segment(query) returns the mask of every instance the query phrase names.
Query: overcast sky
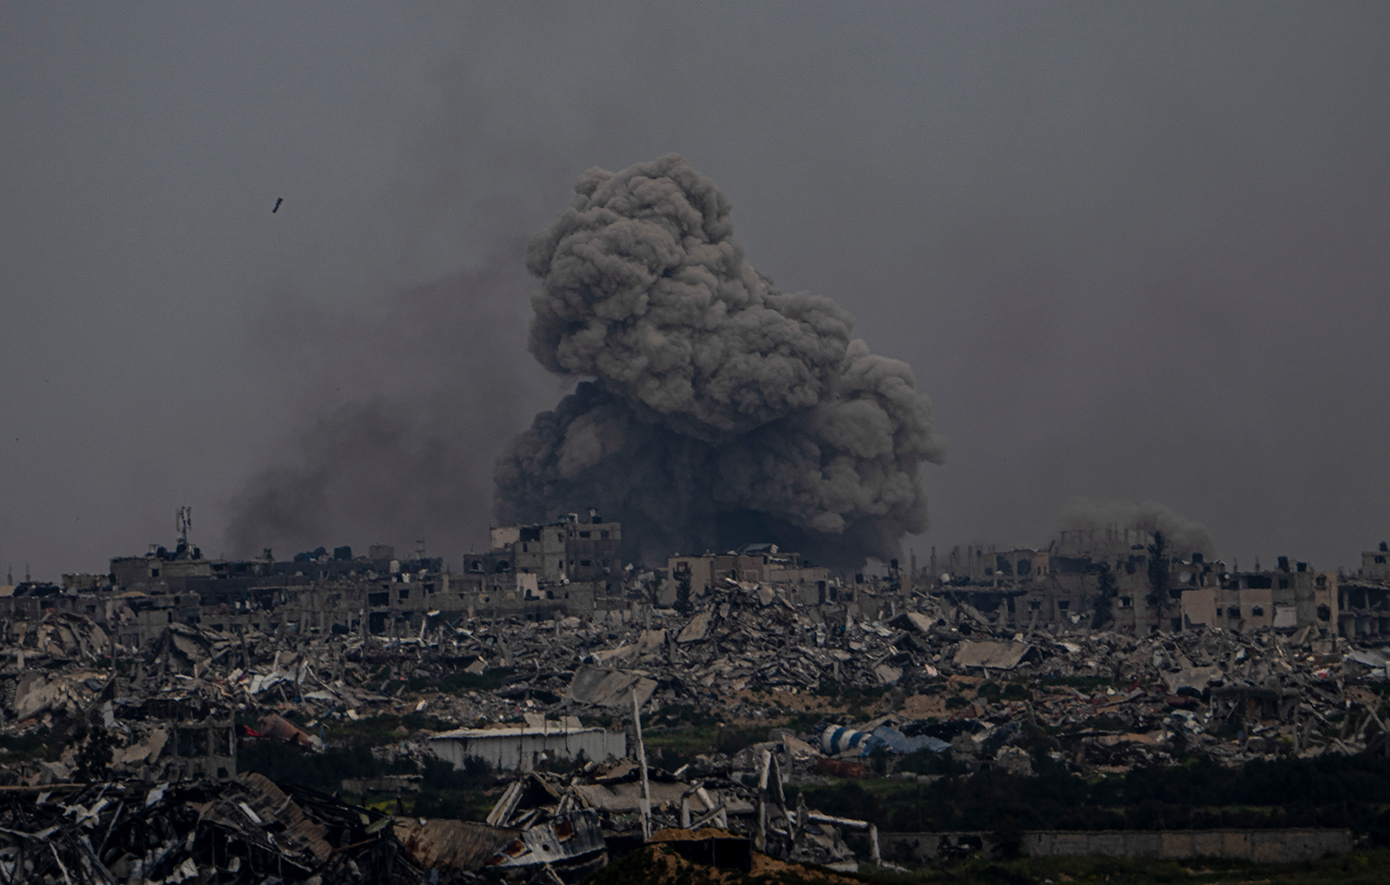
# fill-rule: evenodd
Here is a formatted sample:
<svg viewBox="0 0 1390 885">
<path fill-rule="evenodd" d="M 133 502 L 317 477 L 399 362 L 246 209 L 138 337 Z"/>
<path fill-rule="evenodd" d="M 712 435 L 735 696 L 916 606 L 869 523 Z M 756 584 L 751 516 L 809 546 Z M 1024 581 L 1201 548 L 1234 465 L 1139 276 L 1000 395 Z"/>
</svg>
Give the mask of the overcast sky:
<svg viewBox="0 0 1390 885">
<path fill-rule="evenodd" d="M 521 265 L 523 240 L 569 201 L 573 180 L 591 165 L 614 169 L 677 151 L 726 192 L 748 260 L 784 288 L 814 290 L 846 306 L 874 351 L 908 360 L 932 400 L 949 459 L 924 473 L 934 528 L 909 544 L 919 555 L 957 543 L 1043 544 L 1069 498 L 1156 499 L 1206 525 L 1226 561 L 1288 554 L 1320 568 L 1359 564 L 1358 552 L 1390 537 L 1390 91 L 1390 7 L 1383 3 L 815 4 L 494 4 L 442 11 L 434 4 L 5 4 L 0 21 L 0 563 L 50 580 L 173 540 L 175 508 L 194 507 L 194 540 L 214 556 L 238 545 L 425 543 L 451 560 L 484 541 L 496 448 L 563 391 L 524 351 L 530 283 Z M 280 537 L 230 537 L 233 517 L 279 481 L 304 487 L 313 517 L 286 517 Z M 365 426 L 374 443 L 355 467 Z"/>
</svg>

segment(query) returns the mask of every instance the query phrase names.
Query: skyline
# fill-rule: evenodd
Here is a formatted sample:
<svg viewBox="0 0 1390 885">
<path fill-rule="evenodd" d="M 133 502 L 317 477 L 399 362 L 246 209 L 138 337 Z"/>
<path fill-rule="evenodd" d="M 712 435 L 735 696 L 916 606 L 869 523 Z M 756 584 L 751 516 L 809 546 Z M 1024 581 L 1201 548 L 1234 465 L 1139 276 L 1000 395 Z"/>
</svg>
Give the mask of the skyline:
<svg viewBox="0 0 1390 885">
<path fill-rule="evenodd" d="M 193 6 L 158 10 L 7 8 L 0 17 L 0 303 L 6 344 L 0 350 L 0 563 L 51 580 L 172 539 L 175 507 L 195 507 L 195 537 L 209 556 L 225 551 L 234 504 L 265 478 L 303 479 L 316 456 L 354 455 L 358 469 L 321 481 L 320 545 L 425 542 L 450 556 L 486 542 L 493 462 L 505 442 L 573 386 L 546 375 L 525 350 L 533 280 L 523 266 L 524 239 L 548 224 L 581 173 L 681 153 L 729 195 L 739 244 L 783 289 L 829 296 L 849 312 L 874 352 L 909 362 L 947 441 L 946 462 L 922 472 L 932 527 L 904 548 L 1041 544 L 1071 498 L 1159 502 L 1207 527 L 1224 561 L 1295 557 L 1322 569 L 1349 566 L 1390 534 L 1390 481 L 1382 467 L 1386 434 L 1390 173 L 1385 167 L 1388 10 L 1377 5 L 1272 4 L 883 6 L 868 14 L 830 4 L 691 10 L 672 5 L 379 10 Z"/>
</svg>

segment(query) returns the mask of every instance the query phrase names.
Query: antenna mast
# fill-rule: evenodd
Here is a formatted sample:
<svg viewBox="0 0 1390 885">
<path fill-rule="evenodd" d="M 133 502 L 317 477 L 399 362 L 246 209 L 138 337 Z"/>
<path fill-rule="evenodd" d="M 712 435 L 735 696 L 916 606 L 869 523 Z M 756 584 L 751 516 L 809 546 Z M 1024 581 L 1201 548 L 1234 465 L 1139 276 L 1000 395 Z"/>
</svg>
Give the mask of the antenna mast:
<svg viewBox="0 0 1390 885">
<path fill-rule="evenodd" d="M 178 539 L 180 547 L 187 549 L 188 543 L 188 533 L 191 528 L 191 507 L 187 505 L 183 505 L 176 510 L 176 530 L 178 534 Z"/>
</svg>

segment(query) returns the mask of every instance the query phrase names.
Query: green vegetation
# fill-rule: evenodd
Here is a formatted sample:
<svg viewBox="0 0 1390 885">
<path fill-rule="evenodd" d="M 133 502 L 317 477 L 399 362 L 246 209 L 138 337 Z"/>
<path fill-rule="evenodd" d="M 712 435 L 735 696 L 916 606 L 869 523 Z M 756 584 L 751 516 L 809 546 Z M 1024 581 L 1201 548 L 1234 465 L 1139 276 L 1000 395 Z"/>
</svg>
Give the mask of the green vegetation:
<svg viewBox="0 0 1390 885">
<path fill-rule="evenodd" d="M 484 820 L 498 797 L 500 789 L 493 788 L 495 777 L 485 762 L 469 759 L 462 770 L 456 770 L 448 763 L 438 760 L 430 760 L 425 763 L 421 791 L 411 800 L 410 813 L 415 816 L 480 821 Z"/>
<path fill-rule="evenodd" d="M 306 730 L 313 732 L 322 729 L 324 739 L 330 746 L 345 745 L 377 746 L 397 741 L 409 733 L 422 730 L 435 731 L 445 731 L 457 727 L 444 721 L 422 713 L 409 713 L 403 716 L 389 714 L 351 719 L 322 720 L 316 728 L 308 728 L 305 723 L 297 723 Z"/>
<path fill-rule="evenodd" d="M 924 775 L 964 775 L 969 773 L 969 769 L 955 758 L 953 753 L 945 752 L 939 753 L 928 750 L 921 750 L 899 757 L 895 766 L 896 771 L 909 772 Z"/>
<path fill-rule="evenodd" d="M 375 777 L 392 774 L 416 774 L 414 766 L 404 761 L 389 763 L 376 759 L 367 744 L 355 744 L 339 748 L 331 748 L 322 753 L 311 752 L 289 744 L 269 741 L 245 742 L 238 750 L 238 770 L 257 772 L 278 783 L 302 785 L 327 794 L 338 792 L 344 778 Z"/>
<path fill-rule="evenodd" d="M 692 610 L 691 596 L 692 590 L 689 573 L 681 575 L 677 582 L 674 607 L 677 612 L 683 615 L 689 614 Z"/>
<path fill-rule="evenodd" d="M 62 743 L 47 729 L 39 729 L 23 735 L 0 735 L 0 759 L 8 763 L 31 760 L 57 761 L 62 749 Z"/>
<path fill-rule="evenodd" d="M 1390 845 L 1390 760 L 1361 756 L 1251 762 L 1242 768 L 1225 768 L 1202 758 L 1182 766 L 1135 768 L 1122 775 L 1085 780 L 1049 759 L 1042 741 L 1034 750 L 1035 776 L 1026 778 L 988 769 L 966 777 L 951 770 L 949 761 L 934 762 L 922 755 L 910 769 L 905 756 L 899 768 L 949 775 L 929 784 L 851 779 L 805 790 L 808 804 L 824 812 L 872 821 L 885 831 L 999 831 L 1008 824 L 1023 829 L 1155 829 L 1307 827 L 1349 827 L 1378 844 Z"/>
<path fill-rule="evenodd" d="M 846 877 L 812 865 L 777 863 L 761 874 L 746 874 L 734 869 L 693 864 L 680 858 L 674 849 L 666 845 L 656 845 L 632 853 L 600 869 L 585 880 L 585 885 L 793 885 L 846 882 Z"/>
<path fill-rule="evenodd" d="M 886 869 L 864 869 L 853 877 L 870 885 L 1043 885 L 1047 883 L 1090 882 L 1120 885 L 1166 885 L 1170 883 L 1190 883 L 1194 885 L 1227 885 L 1276 882 L 1294 885 L 1370 885 L 1384 882 L 1390 863 L 1390 849 L 1376 848 L 1304 863 L 1282 865 L 1208 859 L 1179 862 L 1136 858 L 1080 857 L 1052 857 L 997 861 L 970 860 L 950 867 L 905 873 Z"/>
<path fill-rule="evenodd" d="M 421 792 L 400 796 L 401 811 L 418 816 L 482 820 L 493 805 L 497 791 L 493 774 L 485 763 L 470 761 L 463 770 L 456 771 L 449 763 L 438 760 L 427 760 L 422 773 L 407 759 L 384 761 L 375 757 L 366 743 L 359 743 L 315 753 L 285 743 L 260 742 L 245 744 L 238 753 L 239 771 L 255 771 L 278 783 L 302 785 L 327 794 L 339 793 L 343 779 L 380 777 L 388 775 L 423 774 Z M 365 805 L 395 810 L 396 798 L 394 794 L 353 797 Z"/>
<path fill-rule="evenodd" d="M 371 778 L 392 775 L 423 775 L 421 792 L 398 797 L 393 794 L 350 797 L 366 805 L 423 816 L 481 820 L 486 816 L 496 798 L 495 778 L 486 763 L 470 761 L 463 770 L 456 771 L 449 763 L 429 759 L 421 772 L 412 761 L 400 758 L 385 760 L 373 755 L 372 748 L 400 740 L 402 736 L 421 730 L 446 730 L 450 725 L 418 712 L 399 716 L 390 714 L 349 720 L 335 720 L 321 726 L 329 747 L 322 753 L 308 751 L 294 745 L 272 741 L 243 741 L 238 752 L 238 770 L 257 772 L 278 783 L 302 785 L 330 795 L 340 791 L 343 779 Z"/>
<path fill-rule="evenodd" d="M 1027 700 L 1031 694 L 1026 684 L 1019 682 L 1002 683 L 991 681 L 978 685 L 977 696 L 994 702 L 1005 701 Z"/>
<path fill-rule="evenodd" d="M 901 690 L 887 685 L 864 687 L 851 684 L 843 684 L 831 679 L 823 679 L 818 685 L 814 693 L 819 696 L 835 700 L 844 706 L 844 716 L 851 720 L 869 718 L 869 709 L 889 694 L 896 691 L 900 701 L 902 695 Z"/>
<path fill-rule="evenodd" d="M 685 726 L 702 727 L 715 725 L 719 720 L 707 710 L 691 704 L 673 704 L 664 706 L 658 711 L 652 714 L 643 714 L 643 730 L 664 727 L 671 728 Z"/>
<path fill-rule="evenodd" d="M 834 874 L 811 865 L 784 865 L 759 876 L 680 862 L 672 850 L 664 846 L 634 853 L 603 868 L 586 880 L 586 885 L 782 885 L 801 883 L 858 881 L 871 885 L 1041 885 L 1075 882 L 1115 885 L 1252 885 L 1275 882 L 1293 885 L 1378 885 L 1386 880 L 1386 869 L 1390 867 L 1390 849 L 1378 848 L 1296 864 L 1270 864 L 1213 859 L 1200 859 L 1180 862 L 1135 858 L 1113 858 L 1096 856 L 1027 858 L 1004 861 L 969 860 L 946 867 L 905 872 L 886 868 L 862 867 L 858 874 Z"/>
<path fill-rule="evenodd" d="M 716 753 L 733 755 L 751 745 L 768 740 L 771 731 L 780 728 L 796 733 L 815 732 L 823 720 L 823 715 L 800 711 L 772 718 L 753 724 L 725 724 L 706 710 L 689 704 L 675 704 L 643 717 L 644 740 L 653 764 L 668 770 L 674 770 L 691 761 L 698 755 Z"/>
<path fill-rule="evenodd" d="M 644 741 L 655 764 L 672 771 L 691 760 L 697 755 L 715 753 L 734 754 L 752 744 L 767 740 L 770 724 L 762 724 L 754 726 L 709 725 L 684 725 L 673 727 L 644 729 Z"/>
<path fill-rule="evenodd" d="M 476 674 L 460 670 L 437 679 L 418 677 L 411 678 L 408 683 L 409 690 L 415 692 L 434 690 L 447 693 L 465 693 L 471 691 L 494 691 L 502 687 L 508 678 L 516 673 L 515 668 L 507 667 L 489 668 L 480 674 Z"/>
</svg>

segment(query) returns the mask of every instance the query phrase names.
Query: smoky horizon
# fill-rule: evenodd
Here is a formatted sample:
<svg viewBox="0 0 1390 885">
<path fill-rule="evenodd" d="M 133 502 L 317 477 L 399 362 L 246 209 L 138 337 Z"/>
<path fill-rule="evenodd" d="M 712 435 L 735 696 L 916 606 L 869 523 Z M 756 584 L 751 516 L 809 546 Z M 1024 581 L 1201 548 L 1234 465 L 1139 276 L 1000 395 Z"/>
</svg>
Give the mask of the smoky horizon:
<svg viewBox="0 0 1390 885">
<path fill-rule="evenodd" d="M 767 3 L 756 8 L 645 6 L 368 10 L 185 7 L 155 11 L 91 6 L 84 16 L 29 6 L 0 12 L 0 329 L 0 569 L 53 581 L 174 540 L 176 508 L 194 507 L 193 539 L 209 557 L 388 544 L 457 560 L 502 519 L 543 519 L 591 504 L 630 520 L 647 556 L 772 539 L 826 564 L 971 546 L 1039 547 L 1064 528 L 1134 522 L 1176 528 L 1189 545 L 1243 565 L 1284 555 L 1319 569 L 1351 567 L 1390 535 L 1390 479 L 1385 474 L 1390 187 L 1383 91 L 1390 12 L 1378 5 L 1226 4 L 921 7 Z M 577 181 L 603 187 L 676 154 L 687 167 L 654 174 L 709 211 L 703 238 L 664 267 L 713 268 L 713 305 L 739 280 L 783 351 L 711 313 L 656 324 L 664 342 L 620 335 L 612 308 L 574 310 L 575 283 L 553 269 L 563 238 L 605 229 L 575 207 Z M 886 410 L 881 378 L 851 397 L 844 386 L 851 349 L 914 392 Z M 787 362 L 737 373 L 706 370 L 775 352 Z M 852 454 L 836 489 L 823 482 L 832 451 Z M 672 395 L 674 377 L 695 378 L 699 396 Z"/>
</svg>

